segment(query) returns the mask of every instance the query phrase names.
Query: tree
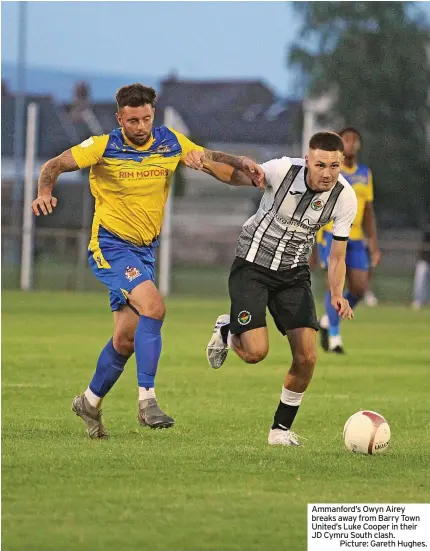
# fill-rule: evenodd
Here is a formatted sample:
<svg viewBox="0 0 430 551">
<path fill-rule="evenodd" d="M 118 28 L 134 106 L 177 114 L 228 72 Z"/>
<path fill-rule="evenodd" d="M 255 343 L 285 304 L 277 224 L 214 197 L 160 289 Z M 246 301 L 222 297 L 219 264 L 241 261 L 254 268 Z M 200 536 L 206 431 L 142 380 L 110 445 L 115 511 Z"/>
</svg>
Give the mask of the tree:
<svg viewBox="0 0 430 551">
<path fill-rule="evenodd" d="M 364 138 L 363 160 L 372 167 L 376 185 L 377 209 L 386 224 L 418 225 L 419 215 L 430 202 L 430 169 L 428 144 L 430 87 L 430 47 L 428 18 L 413 3 L 403 2 L 294 2 L 294 8 L 302 20 L 299 38 L 289 51 L 289 64 L 299 72 L 305 92 L 311 97 L 332 90 L 336 90 L 331 117 L 340 116 L 344 124 L 358 127 Z"/>
</svg>

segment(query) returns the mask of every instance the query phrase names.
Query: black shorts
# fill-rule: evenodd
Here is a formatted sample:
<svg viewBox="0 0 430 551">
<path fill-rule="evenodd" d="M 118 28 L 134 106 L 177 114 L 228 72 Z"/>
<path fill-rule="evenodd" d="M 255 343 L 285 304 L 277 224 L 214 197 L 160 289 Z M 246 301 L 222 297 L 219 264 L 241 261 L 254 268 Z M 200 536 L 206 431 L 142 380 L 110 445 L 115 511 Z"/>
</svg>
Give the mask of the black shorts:
<svg viewBox="0 0 430 551">
<path fill-rule="evenodd" d="M 288 270 L 276 271 L 251 263 L 240 258 L 236 258 L 231 268 L 229 279 L 229 290 L 231 301 L 231 313 L 230 330 L 232 334 L 240 334 L 250 330 L 266 326 L 266 308 L 268 307 L 278 329 L 284 336 L 288 330 L 297 328 L 310 327 L 318 331 L 318 326 L 314 301 L 311 289 L 310 271 L 308 266 L 301 266 Z"/>
</svg>

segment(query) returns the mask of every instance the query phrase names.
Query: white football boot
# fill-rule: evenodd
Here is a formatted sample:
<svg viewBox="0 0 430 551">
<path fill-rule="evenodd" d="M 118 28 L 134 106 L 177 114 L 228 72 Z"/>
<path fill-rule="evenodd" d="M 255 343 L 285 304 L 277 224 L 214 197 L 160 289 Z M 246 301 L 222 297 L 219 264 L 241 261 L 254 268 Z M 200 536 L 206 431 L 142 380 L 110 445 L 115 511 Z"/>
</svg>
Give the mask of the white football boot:
<svg viewBox="0 0 430 551">
<path fill-rule="evenodd" d="M 271 445 L 294 446 L 300 446 L 302 445 L 300 441 L 298 436 L 290 430 L 274 429 L 270 429 L 268 439 L 268 444 Z"/>
<path fill-rule="evenodd" d="M 221 367 L 226 359 L 229 350 L 228 344 L 224 343 L 221 333 L 221 328 L 229 323 L 230 323 L 230 315 L 224 314 L 218 317 L 215 324 L 212 336 L 206 348 L 206 355 L 209 363 L 212 368 L 217 369 Z"/>
</svg>

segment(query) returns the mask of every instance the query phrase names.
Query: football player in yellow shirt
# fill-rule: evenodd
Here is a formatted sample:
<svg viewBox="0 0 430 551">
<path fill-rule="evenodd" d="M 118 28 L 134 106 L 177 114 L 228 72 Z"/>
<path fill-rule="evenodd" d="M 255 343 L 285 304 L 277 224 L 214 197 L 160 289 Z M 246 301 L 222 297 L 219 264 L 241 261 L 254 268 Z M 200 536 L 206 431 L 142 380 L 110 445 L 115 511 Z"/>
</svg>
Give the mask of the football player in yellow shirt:
<svg viewBox="0 0 430 551">
<path fill-rule="evenodd" d="M 348 181 L 356 193 L 358 205 L 357 214 L 352 226 L 346 252 L 347 282 L 348 291 L 345 295 L 353 309 L 359 303 L 368 289 L 369 281 L 369 268 L 378 265 L 380 258 L 380 252 L 377 239 L 376 220 L 373 205 L 373 180 L 371 171 L 368 167 L 357 162 L 357 156 L 361 147 L 361 136 L 358 130 L 352 127 L 346 127 L 340 132 L 344 145 L 344 161 L 341 173 Z M 339 353 L 344 353 L 342 338 L 340 332 L 340 319 L 337 313 L 331 305 L 329 292 L 325 301 L 326 311 L 320 322 L 320 334 L 321 344 L 324 350 Z M 327 270 L 330 249 L 332 238 L 332 225 L 330 224 L 320 229 L 317 236 L 318 250 L 321 269 Z"/>
<path fill-rule="evenodd" d="M 165 311 L 163 299 L 155 285 L 154 252 L 160 232 L 172 177 L 180 161 L 188 165 L 187 156 L 189 152 L 203 149 L 172 128 L 153 126 L 156 95 L 155 90 L 138 83 L 120 88 L 116 95 L 118 111 L 116 115 L 119 127 L 107 135 L 93 136 L 42 165 L 38 183 L 38 196 L 31 206 L 36 216 L 50 214 L 58 202 L 52 192 L 60 173 L 91 167 L 89 179 L 92 193 L 95 199 L 95 209 L 88 252 L 89 264 L 95 276 L 109 289 L 110 305 L 114 318 L 114 334 L 100 354 L 94 375 L 87 389 L 73 400 L 72 409 L 85 423 L 90 438 L 105 439 L 108 434 L 102 422 L 101 402 L 120 376 L 128 359 L 135 352 L 136 356 L 138 387 L 138 419 L 141 425 L 153 428 L 169 428 L 175 421 L 160 409 L 155 394 L 155 377 L 161 351 L 161 332 Z M 250 159 L 213 151 L 207 151 L 212 161 L 229 162 L 249 176 L 257 186 L 263 186 L 264 174 L 261 168 Z"/>
</svg>

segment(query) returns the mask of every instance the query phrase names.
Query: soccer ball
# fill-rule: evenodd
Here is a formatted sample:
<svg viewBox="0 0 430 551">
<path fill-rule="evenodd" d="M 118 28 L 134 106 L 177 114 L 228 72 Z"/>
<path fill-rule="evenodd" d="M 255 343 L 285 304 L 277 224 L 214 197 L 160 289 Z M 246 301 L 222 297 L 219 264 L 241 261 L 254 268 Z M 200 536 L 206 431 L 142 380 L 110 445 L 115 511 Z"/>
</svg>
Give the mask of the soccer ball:
<svg viewBox="0 0 430 551">
<path fill-rule="evenodd" d="M 352 415 L 346 422 L 344 427 L 343 434 L 346 449 L 354 453 L 367 454 L 371 455 L 383 452 L 387 449 L 390 439 L 391 432 L 388 424 L 384 417 L 377 412 L 364 410 L 366 411 L 359 411 Z"/>
</svg>

